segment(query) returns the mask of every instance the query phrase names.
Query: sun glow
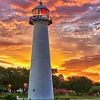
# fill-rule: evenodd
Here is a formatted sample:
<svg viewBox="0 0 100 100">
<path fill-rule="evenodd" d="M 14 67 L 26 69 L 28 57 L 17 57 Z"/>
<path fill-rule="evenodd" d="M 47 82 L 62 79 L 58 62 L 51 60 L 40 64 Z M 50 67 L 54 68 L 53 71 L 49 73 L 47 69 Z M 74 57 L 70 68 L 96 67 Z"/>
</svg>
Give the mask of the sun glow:
<svg viewBox="0 0 100 100">
<path fill-rule="evenodd" d="M 42 0 L 43 4 L 47 5 L 48 9 L 50 9 L 51 16 L 52 14 L 53 24 L 49 26 L 50 47 L 51 67 L 56 69 L 57 67 L 58 71 L 57 75 L 62 74 L 66 77 L 75 75 L 78 76 L 85 76 L 93 80 L 94 81 L 99 81 L 100 83 L 100 43 L 100 34 L 99 36 L 100 30 L 100 16 L 98 13 L 100 9 L 99 5 L 100 1 L 98 0 L 68 0 L 66 3 L 66 0 Z M 0 0 L 0 53 L 0 66 L 7 67 L 23 67 L 30 68 L 31 64 L 31 54 L 33 27 L 29 25 L 28 20 L 29 22 L 29 16 L 31 16 L 33 7 L 37 5 L 39 2 L 38 0 L 34 1 L 34 0 L 22 0 Z"/>
</svg>

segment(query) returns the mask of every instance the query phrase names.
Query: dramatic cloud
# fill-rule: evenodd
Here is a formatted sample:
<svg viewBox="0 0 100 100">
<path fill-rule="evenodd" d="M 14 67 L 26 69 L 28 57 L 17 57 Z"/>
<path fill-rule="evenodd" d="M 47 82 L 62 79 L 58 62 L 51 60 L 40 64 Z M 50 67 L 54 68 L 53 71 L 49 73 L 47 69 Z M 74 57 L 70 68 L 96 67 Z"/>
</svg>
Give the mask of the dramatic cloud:
<svg viewBox="0 0 100 100">
<path fill-rule="evenodd" d="M 47 5 L 50 10 L 50 16 L 52 16 L 53 22 L 53 24 L 49 27 L 50 47 L 52 68 L 57 68 L 59 73 L 63 73 L 66 77 L 74 75 L 83 75 L 88 77 L 96 81 L 96 80 L 100 81 L 100 72 L 96 70 L 100 67 L 100 37 L 100 0 L 46 0 L 48 1 L 43 4 Z M 25 67 L 29 68 L 30 66 L 32 39 L 32 34 L 33 26 L 29 26 L 29 17 L 32 16 L 32 10 L 37 4 L 38 6 L 37 0 L 0 0 L 0 65 L 7 67 L 12 66 L 16 67 L 18 66 Z M 95 69 L 95 73 L 93 73 L 94 71 Z"/>
<path fill-rule="evenodd" d="M 79 59 L 73 59 L 69 61 L 65 61 L 64 64 L 63 64 L 60 66 L 67 68 L 65 69 L 78 70 L 84 70 L 90 67 L 97 66 L 95 65 L 100 65 L 100 55 L 93 55 L 95 56 L 83 57 Z"/>
</svg>

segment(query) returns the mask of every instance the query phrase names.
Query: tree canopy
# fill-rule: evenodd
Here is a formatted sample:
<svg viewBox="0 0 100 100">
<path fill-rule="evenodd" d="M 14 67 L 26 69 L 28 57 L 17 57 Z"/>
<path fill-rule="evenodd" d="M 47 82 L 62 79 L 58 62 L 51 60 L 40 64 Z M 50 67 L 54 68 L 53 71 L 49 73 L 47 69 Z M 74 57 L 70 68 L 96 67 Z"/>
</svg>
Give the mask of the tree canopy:
<svg viewBox="0 0 100 100">
<path fill-rule="evenodd" d="M 90 91 L 94 91 L 95 89 L 95 87 L 92 86 L 96 86 L 96 88 L 97 90 L 97 86 L 100 86 L 100 85 L 99 81 L 98 83 L 94 83 L 93 85 L 93 82 L 91 80 L 86 77 L 82 76 L 83 77 L 76 76 L 68 77 L 67 80 L 65 80 L 62 74 L 58 75 L 59 76 L 55 75 L 55 74 L 57 71 L 57 69 L 53 69 L 55 70 L 52 70 L 54 74 L 53 73 L 52 77 L 53 81 L 53 86 L 55 90 L 59 89 L 59 91 L 63 91 L 62 90 L 65 92 L 67 90 L 71 91 L 70 90 L 74 91 L 78 94 L 86 93 L 91 89 L 89 88 L 93 89 Z M 6 89 L 4 88 L 8 89 L 11 88 L 12 90 L 16 90 L 22 88 L 24 88 L 24 85 L 28 84 L 29 80 L 29 70 L 25 68 L 8 68 L 0 67 L 0 89 Z"/>
<path fill-rule="evenodd" d="M 9 88 L 9 84 L 11 84 L 11 88 L 14 89 L 18 89 L 23 87 L 24 83 L 28 83 L 29 77 L 29 70 L 28 70 L 24 68 L 6 68 L 0 67 L 0 85 L 5 86 L 7 88 Z"/>
<path fill-rule="evenodd" d="M 91 80 L 87 78 L 82 76 L 83 77 L 73 77 L 71 78 L 70 76 L 69 81 L 69 88 L 74 91 L 78 94 L 81 93 L 82 96 L 82 93 L 87 93 L 92 86 L 92 81 Z"/>
<path fill-rule="evenodd" d="M 89 94 L 98 93 L 96 94 L 100 93 L 100 86 L 91 86 L 93 87 L 89 90 Z"/>
</svg>

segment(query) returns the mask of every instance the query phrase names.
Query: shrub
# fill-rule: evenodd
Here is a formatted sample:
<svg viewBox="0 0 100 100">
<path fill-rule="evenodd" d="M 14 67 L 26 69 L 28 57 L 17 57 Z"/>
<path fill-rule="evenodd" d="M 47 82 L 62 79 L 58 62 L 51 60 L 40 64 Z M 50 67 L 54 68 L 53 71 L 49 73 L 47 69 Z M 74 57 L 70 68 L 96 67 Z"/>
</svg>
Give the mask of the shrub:
<svg viewBox="0 0 100 100">
<path fill-rule="evenodd" d="M 98 93 L 99 92 L 100 94 L 100 86 L 94 86 L 89 90 L 89 94 Z"/>
<path fill-rule="evenodd" d="M 16 96 L 10 94 L 8 95 L 7 95 L 3 98 L 6 100 L 17 100 L 16 97 Z"/>
</svg>

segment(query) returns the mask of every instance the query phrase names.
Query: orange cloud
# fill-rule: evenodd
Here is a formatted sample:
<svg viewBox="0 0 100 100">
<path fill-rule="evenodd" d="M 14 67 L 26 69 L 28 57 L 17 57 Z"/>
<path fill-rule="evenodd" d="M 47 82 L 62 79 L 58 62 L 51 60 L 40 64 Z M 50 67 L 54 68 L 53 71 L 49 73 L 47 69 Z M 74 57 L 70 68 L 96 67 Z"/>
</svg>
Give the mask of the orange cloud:
<svg viewBox="0 0 100 100">
<path fill-rule="evenodd" d="M 99 3 L 100 1 L 92 0 L 49 0 L 46 4 L 50 10 L 51 15 L 53 19 L 53 24 L 49 27 L 50 47 L 50 51 L 52 68 L 56 68 L 58 69 L 58 73 L 62 74 L 66 77 L 76 75 L 86 76 L 90 78 L 95 81 L 100 81 L 100 70 L 99 72 L 100 64 L 99 57 L 100 45 L 99 41 L 100 36 L 98 35 L 100 31 L 100 13 L 99 15 L 100 10 Z M 33 7 L 37 5 L 37 2 L 34 2 L 34 0 L 4 0 L 6 1 L 2 0 L 0 2 L 0 13 L 1 11 L 0 18 L 0 65 L 4 66 L 5 67 L 10 67 L 14 66 L 14 67 L 18 66 L 25 67 L 29 68 L 30 66 L 32 40 L 32 36 L 33 26 L 30 26 L 28 22 L 29 18 L 32 14 L 31 11 Z"/>
<path fill-rule="evenodd" d="M 0 49 L 0 53 L 1 57 L 0 55 L 0 61 L 1 63 L 10 64 L 18 66 L 25 67 L 29 68 L 30 66 L 31 52 L 31 46 L 29 45 L 25 46 L 27 45 L 17 45 L 13 46 L 6 46 L 6 48 L 2 46 Z M 4 57 L 6 58 L 1 58 Z"/>
<path fill-rule="evenodd" d="M 70 1 L 70 0 L 69 1 L 65 0 L 67 1 L 63 0 L 56 0 L 54 4 L 57 8 L 58 7 L 61 6 L 59 7 L 66 6 L 81 6 L 85 4 L 93 4 L 97 3 L 96 0 L 74 0 Z"/>
<path fill-rule="evenodd" d="M 83 76 L 85 76 L 89 78 L 90 79 L 91 79 L 96 82 L 100 82 L 100 73 L 96 73 L 88 72 L 81 72 L 79 73 L 78 74 L 78 75 Z"/>
</svg>

